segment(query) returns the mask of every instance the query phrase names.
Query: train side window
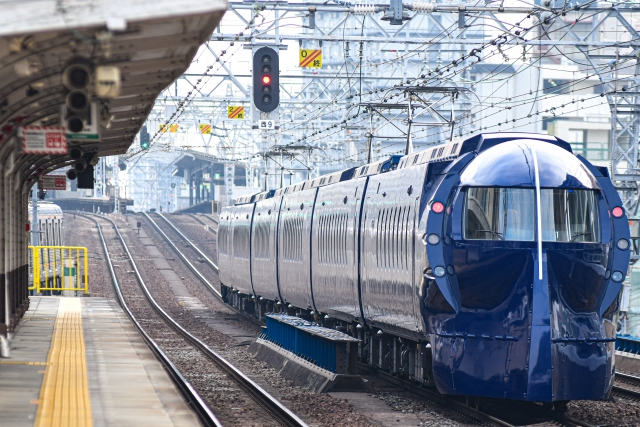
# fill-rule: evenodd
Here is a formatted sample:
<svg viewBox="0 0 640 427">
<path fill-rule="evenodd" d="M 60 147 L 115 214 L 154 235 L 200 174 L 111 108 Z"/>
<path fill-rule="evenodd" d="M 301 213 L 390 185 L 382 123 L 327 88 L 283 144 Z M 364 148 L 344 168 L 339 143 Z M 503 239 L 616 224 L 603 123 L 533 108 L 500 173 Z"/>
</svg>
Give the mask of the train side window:
<svg viewBox="0 0 640 427">
<path fill-rule="evenodd" d="M 329 237 L 330 239 L 329 232 L 330 232 L 329 221 L 330 220 L 329 215 L 325 215 L 323 221 L 324 222 L 323 227 L 323 261 L 325 265 L 329 263 Z"/>
<path fill-rule="evenodd" d="M 334 232 L 334 265 L 341 265 L 340 257 L 341 259 L 340 246 L 341 237 L 340 234 L 340 214 L 335 214 L 334 217 L 334 228 L 333 226 Z"/>
<path fill-rule="evenodd" d="M 402 226 L 400 246 L 400 270 L 407 270 L 407 261 L 406 263 L 407 255 L 407 240 L 409 240 L 407 234 L 407 219 L 409 216 L 409 209 L 406 205 L 402 210 Z"/>
<path fill-rule="evenodd" d="M 386 209 L 381 209 L 380 222 L 380 268 L 385 268 L 386 245 L 386 222 L 385 220 L 387 212 Z"/>
<path fill-rule="evenodd" d="M 346 265 L 348 264 L 347 259 L 347 248 L 348 226 L 348 214 L 343 212 L 342 217 L 342 232 L 341 236 L 342 242 L 342 265 Z"/>
<path fill-rule="evenodd" d="M 318 222 L 316 232 L 318 237 L 317 240 L 317 260 L 319 264 L 323 264 L 323 257 L 322 259 L 324 242 L 323 235 L 323 221 L 324 217 L 323 216 L 319 216 L 318 218 Z"/>
<path fill-rule="evenodd" d="M 330 215 L 325 215 L 324 222 L 324 228 L 323 232 L 324 236 L 324 264 L 330 264 L 330 229 L 331 231 L 330 224 Z"/>
<path fill-rule="evenodd" d="M 386 221 L 387 213 L 387 209 L 382 209 L 381 222 L 381 256 L 380 267 L 386 268 L 387 241 L 387 225 Z"/>
<path fill-rule="evenodd" d="M 391 208 L 391 220 L 389 225 L 390 231 L 390 242 L 389 265 L 390 269 L 395 269 L 396 265 L 395 264 L 396 255 L 397 251 L 396 242 L 397 244 L 396 234 L 397 230 L 396 223 L 398 208 Z"/>
<path fill-rule="evenodd" d="M 380 221 L 381 215 L 381 211 L 379 211 L 377 220 L 376 225 L 376 267 L 380 268 L 381 241 L 381 219 Z"/>
<path fill-rule="evenodd" d="M 284 218 L 282 222 L 281 233 L 282 231 L 282 256 L 283 260 L 289 259 L 288 258 L 288 231 L 287 233 L 288 225 L 288 219 Z"/>
<path fill-rule="evenodd" d="M 390 209 L 385 209 L 387 213 L 385 220 L 385 245 L 384 254 L 385 252 L 384 264 L 385 268 L 389 269 L 391 262 L 391 226 L 392 228 L 391 219 L 391 215 L 393 211 Z"/>
<path fill-rule="evenodd" d="M 405 264 L 405 270 L 409 271 L 409 262 L 411 245 L 410 241 L 412 236 L 412 230 L 413 226 L 410 222 L 411 214 L 412 214 L 411 210 L 411 206 L 407 206 L 407 214 L 405 220 L 405 256 L 404 260 Z"/>
<path fill-rule="evenodd" d="M 341 251 L 340 244 L 341 239 L 340 232 L 340 214 L 334 214 L 334 227 L 333 225 L 334 232 L 334 265 L 340 265 L 341 261 L 340 260 L 341 256 L 340 249 Z"/>
<path fill-rule="evenodd" d="M 323 220 L 322 233 L 323 257 L 322 255 L 323 264 L 327 265 L 328 259 L 328 237 L 329 239 L 328 232 L 328 216 L 324 215 L 322 219 Z"/>
<path fill-rule="evenodd" d="M 398 267 L 399 231 L 399 227 L 400 207 L 394 208 L 393 229 L 392 237 L 393 241 L 392 251 L 391 255 L 392 263 L 392 269 L 397 269 Z"/>
</svg>

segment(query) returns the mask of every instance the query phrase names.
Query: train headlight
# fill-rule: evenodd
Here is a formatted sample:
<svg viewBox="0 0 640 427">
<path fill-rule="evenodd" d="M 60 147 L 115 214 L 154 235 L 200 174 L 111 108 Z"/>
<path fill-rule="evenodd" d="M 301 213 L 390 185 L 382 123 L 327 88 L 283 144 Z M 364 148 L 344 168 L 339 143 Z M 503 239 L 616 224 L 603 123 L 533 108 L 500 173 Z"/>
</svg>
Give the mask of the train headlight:
<svg viewBox="0 0 640 427">
<path fill-rule="evenodd" d="M 629 241 L 626 239 L 619 239 L 617 243 L 617 247 L 621 250 L 627 250 L 629 247 Z"/>
<path fill-rule="evenodd" d="M 444 267 L 440 266 L 436 266 L 433 270 L 434 275 L 437 277 L 444 277 L 446 273 L 446 271 Z"/>
<path fill-rule="evenodd" d="M 439 236 L 437 234 L 433 233 L 431 234 L 429 234 L 427 238 L 427 242 L 432 245 L 436 245 L 439 244 L 440 240 Z"/>
<path fill-rule="evenodd" d="M 434 202 L 431 207 L 431 210 L 436 213 L 442 213 L 444 210 L 444 205 L 440 202 Z"/>
<path fill-rule="evenodd" d="M 622 282 L 622 281 L 624 278 L 624 276 L 622 272 L 618 271 L 614 271 L 611 276 L 611 279 L 616 282 Z"/>
</svg>

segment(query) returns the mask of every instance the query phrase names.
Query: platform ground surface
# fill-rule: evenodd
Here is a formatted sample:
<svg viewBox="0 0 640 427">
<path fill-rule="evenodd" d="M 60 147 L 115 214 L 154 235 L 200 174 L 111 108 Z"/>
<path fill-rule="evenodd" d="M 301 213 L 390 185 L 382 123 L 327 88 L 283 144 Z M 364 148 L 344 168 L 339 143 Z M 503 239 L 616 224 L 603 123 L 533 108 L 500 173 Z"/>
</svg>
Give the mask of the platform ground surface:
<svg viewBox="0 0 640 427">
<path fill-rule="evenodd" d="M 200 425 L 195 415 L 187 405 L 164 370 L 115 300 L 100 298 L 78 298 L 82 307 L 82 326 L 85 349 L 92 422 L 94 427 L 115 426 L 191 427 Z M 47 363 L 61 298 L 57 297 L 31 297 L 30 308 L 21 321 L 11 342 L 11 358 L 0 359 L 0 424 L 13 427 L 34 426 L 41 397 L 41 389 L 46 369 L 52 369 Z"/>
</svg>

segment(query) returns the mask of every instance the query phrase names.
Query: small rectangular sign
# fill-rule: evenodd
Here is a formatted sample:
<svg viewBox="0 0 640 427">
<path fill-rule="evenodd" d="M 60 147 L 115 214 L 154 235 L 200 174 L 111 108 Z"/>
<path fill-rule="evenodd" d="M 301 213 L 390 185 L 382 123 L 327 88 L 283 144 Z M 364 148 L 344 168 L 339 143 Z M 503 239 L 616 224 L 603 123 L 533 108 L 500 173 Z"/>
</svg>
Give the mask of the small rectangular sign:
<svg viewBox="0 0 640 427">
<path fill-rule="evenodd" d="M 228 119 L 233 119 L 242 120 L 245 118 L 244 107 L 242 106 L 228 106 L 228 116 L 227 114 Z"/>
<path fill-rule="evenodd" d="M 199 124 L 199 128 L 201 133 L 206 135 L 210 135 L 212 132 L 212 126 L 209 124 L 201 124 L 203 123 Z"/>
<path fill-rule="evenodd" d="M 23 143 L 23 153 L 28 154 L 67 154 L 67 137 L 65 128 L 57 126 L 25 126 L 21 128 L 21 135 Z"/>
<path fill-rule="evenodd" d="M 300 49 L 299 62 L 299 66 L 305 68 L 322 68 L 322 49 Z"/>
<path fill-rule="evenodd" d="M 66 175 L 43 175 L 41 181 L 41 189 L 48 190 L 66 190 L 67 184 L 67 180 Z"/>
<path fill-rule="evenodd" d="M 260 120 L 259 123 L 259 129 L 262 130 L 271 130 L 275 129 L 275 121 L 273 120 Z"/>
</svg>

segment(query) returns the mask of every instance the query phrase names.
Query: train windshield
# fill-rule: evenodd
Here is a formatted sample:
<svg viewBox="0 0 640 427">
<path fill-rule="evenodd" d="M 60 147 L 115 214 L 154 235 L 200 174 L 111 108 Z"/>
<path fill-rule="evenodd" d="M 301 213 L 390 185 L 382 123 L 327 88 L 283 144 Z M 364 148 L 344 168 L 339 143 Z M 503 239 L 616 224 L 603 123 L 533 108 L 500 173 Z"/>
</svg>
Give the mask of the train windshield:
<svg viewBox="0 0 640 427">
<path fill-rule="evenodd" d="M 536 204 L 535 189 L 488 187 L 471 187 L 466 192 L 464 227 L 465 239 L 480 240 L 536 241 Z M 541 208 L 542 240 L 556 242 L 599 242 L 600 236 L 597 203 L 597 194 L 591 190 L 553 189 L 541 189 Z"/>
</svg>

